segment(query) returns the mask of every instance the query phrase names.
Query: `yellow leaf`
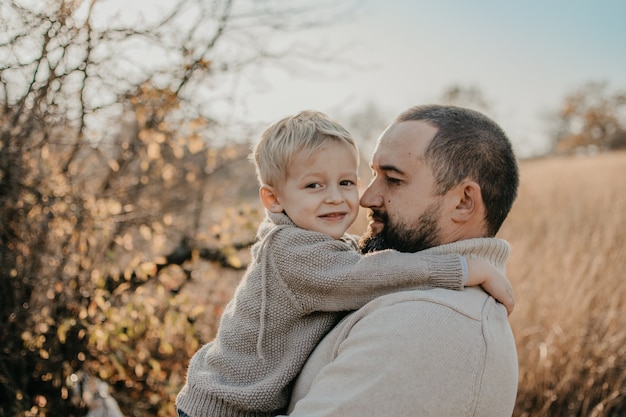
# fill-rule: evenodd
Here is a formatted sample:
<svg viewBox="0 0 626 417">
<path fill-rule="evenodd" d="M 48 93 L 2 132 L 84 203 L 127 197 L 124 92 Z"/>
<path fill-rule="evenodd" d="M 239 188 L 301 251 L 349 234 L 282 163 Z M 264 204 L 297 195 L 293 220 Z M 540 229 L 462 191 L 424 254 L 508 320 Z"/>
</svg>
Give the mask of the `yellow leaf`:
<svg viewBox="0 0 626 417">
<path fill-rule="evenodd" d="M 196 318 L 197 317 L 205 311 L 205 307 L 201 305 L 197 305 L 188 313 L 188 317 L 192 319 Z"/>
<path fill-rule="evenodd" d="M 71 326 L 71 322 L 69 321 L 65 321 L 58 327 L 57 331 L 57 335 L 58 339 L 61 344 L 66 344 L 67 334 Z"/>
<path fill-rule="evenodd" d="M 155 142 L 151 142 L 148 144 L 147 151 L 148 157 L 150 160 L 154 160 L 159 159 L 161 155 L 160 148 L 160 144 Z"/>
<path fill-rule="evenodd" d="M 120 167 L 118 162 L 114 160 L 109 160 L 108 163 L 109 166 L 111 170 L 112 170 L 115 172 L 119 171 Z"/>
<path fill-rule="evenodd" d="M 161 373 L 161 364 L 156 360 L 152 358 L 150 360 L 149 358 L 149 363 L 153 370 L 157 373 Z"/>
<path fill-rule="evenodd" d="M 238 256 L 234 255 L 230 255 L 227 257 L 229 262 L 232 266 L 236 268 L 240 268 L 242 266 L 242 262 L 240 258 Z"/>
<path fill-rule="evenodd" d="M 201 138 L 197 135 L 194 135 L 188 138 L 188 147 L 189 151 L 193 154 L 197 153 L 204 149 L 204 143 Z"/>
<path fill-rule="evenodd" d="M 165 354 L 171 354 L 174 352 L 174 348 L 173 347 L 170 343 L 163 341 L 159 346 L 158 350 L 159 350 L 160 353 Z"/>
</svg>

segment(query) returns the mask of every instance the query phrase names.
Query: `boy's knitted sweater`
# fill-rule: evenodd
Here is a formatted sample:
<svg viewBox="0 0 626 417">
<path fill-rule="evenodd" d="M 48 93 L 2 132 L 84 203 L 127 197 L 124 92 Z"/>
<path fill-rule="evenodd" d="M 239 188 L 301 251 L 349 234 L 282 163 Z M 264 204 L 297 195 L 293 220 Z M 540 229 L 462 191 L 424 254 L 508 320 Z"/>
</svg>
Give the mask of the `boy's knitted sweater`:
<svg viewBox="0 0 626 417">
<path fill-rule="evenodd" d="M 224 310 L 216 338 L 201 348 L 190 360 L 186 383 L 177 398 L 177 407 L 191 417 L 218 416 L 270 416 L 284 410 L 289 400 L 291 385 L 313 348 L 346 312 L 357 309 L 378 296 L 404 289 L 425 289 L 435 287 L 462 289 L 462 268 L 460 256 L 455 254 L 439 255 L 410 254 L 387 250 L 366 255 L 359 254 L 355 238 L 345 235 L 340 241 L 321 233 L 300 229 L 284 214 L 269 213 L 258 229 L 259 240 L 252 248 L 252 260 L 231 301 Z"/>
</svg>

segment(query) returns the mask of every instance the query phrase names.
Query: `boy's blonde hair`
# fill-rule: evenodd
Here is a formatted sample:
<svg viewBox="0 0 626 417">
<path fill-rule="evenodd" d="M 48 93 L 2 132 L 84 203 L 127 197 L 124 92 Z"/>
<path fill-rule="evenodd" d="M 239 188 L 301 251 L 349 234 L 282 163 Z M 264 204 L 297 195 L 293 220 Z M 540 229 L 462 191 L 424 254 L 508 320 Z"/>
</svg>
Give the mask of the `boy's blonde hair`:
<svg viewBox="0 0 626 417">
<path fill-rule="evenodd" d="M 353 148 L 358 162 L 358 153 L 356 144 L 350 133 L 342 126 L 323 113 L 315 111 L 303 111 L 295 115 L 288 116 L 269 126 L 262 134 L 259 141 L 254 147 L 250 158 L 254 163 L 258 180 L 261 185 L 277 186 L 287 179 L 288 169 L 294 158 L 302 152 L 309 156 L 321 148 L 327 141 L 332 140 L 345 143 Z"/>
</svg>

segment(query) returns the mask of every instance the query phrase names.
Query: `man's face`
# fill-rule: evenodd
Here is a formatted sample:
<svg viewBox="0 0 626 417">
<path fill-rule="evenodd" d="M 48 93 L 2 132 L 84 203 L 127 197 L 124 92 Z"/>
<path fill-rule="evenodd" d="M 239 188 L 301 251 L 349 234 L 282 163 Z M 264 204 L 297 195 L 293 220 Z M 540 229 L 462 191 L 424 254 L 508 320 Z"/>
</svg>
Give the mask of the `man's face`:
<svg viewBox="0 0 626 417">
<path fill-rule="evenodd" d="M 434 179 L 432 171 L 424 162 L 424 153 L 438 129 L 422 121 L 409 121 L 391 125 L 382 135 L 373 154 L 371 165 L 373 172 L 373 178 L 360 200 L 361 207 L 370 208 L 368 230 L 360 242 L 364 253 L 384 249 L 394 249 L 404 252 L 414 252 L 442 244 L 440 223 L 442 207 L 442 197 L 434 195 Z"/>
</svg>

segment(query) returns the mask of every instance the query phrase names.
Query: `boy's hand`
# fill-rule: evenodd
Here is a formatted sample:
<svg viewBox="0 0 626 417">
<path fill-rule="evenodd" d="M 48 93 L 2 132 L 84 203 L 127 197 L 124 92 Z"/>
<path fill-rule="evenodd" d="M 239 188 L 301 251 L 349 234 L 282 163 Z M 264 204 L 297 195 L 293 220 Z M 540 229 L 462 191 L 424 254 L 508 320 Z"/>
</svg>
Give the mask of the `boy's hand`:
<svg viewBox="0 0 626 417">
<path fill-rule="evenodd" d="M 499 271 L 487 261 L 480 259 L 466 258 L 468 269 L 468 277 L 466 286 L 470 286 L 481 285 L 486 292 L 506 307 L 508 316 L 514 309 L 514 298 L 512 286 L 506 276 Z"/>
</svg>

